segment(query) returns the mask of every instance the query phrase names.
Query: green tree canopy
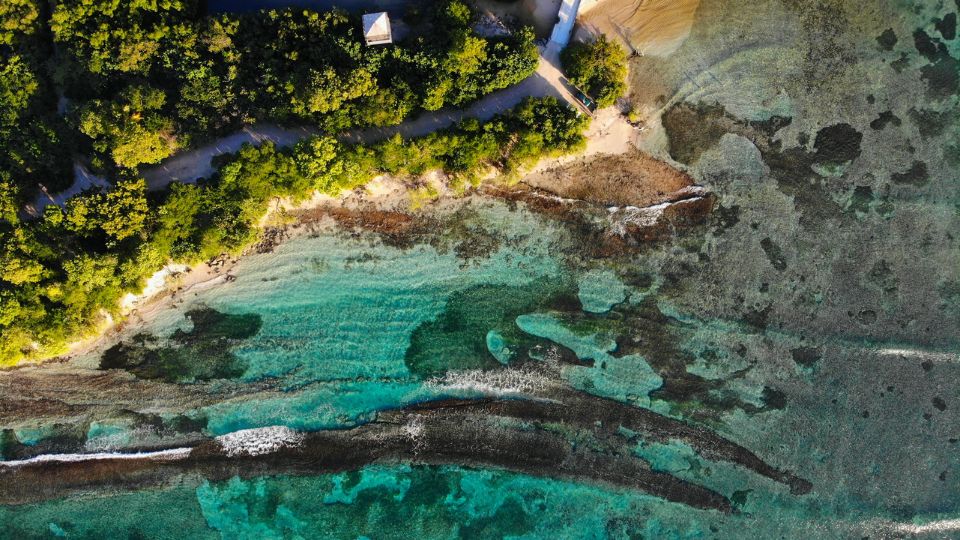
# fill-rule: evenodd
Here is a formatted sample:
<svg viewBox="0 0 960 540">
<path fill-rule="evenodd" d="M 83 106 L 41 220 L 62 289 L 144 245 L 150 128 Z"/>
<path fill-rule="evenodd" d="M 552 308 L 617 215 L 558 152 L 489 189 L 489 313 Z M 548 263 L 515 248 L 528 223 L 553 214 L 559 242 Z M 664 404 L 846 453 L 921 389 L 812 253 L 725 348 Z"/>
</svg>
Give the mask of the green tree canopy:
<svg viewBox="0 0 960 540">
<path fill-rule="evenodd" d="M 600 35 L 598 39 L 592 43 L 572 43 L 564 50 L 561 56 L 563 67 L 571 82 L 591 96 L 601 108 L 612 105 L 626 90 L 627 60 L 627 53 L 618 43 L 608 40 L 605 35 Z"/>
<path fill-rule="evenodd" d="M 120 241 L 142 232 L 149 212 L 145 192 L 145 183 L 142 179 L 119 181 L 114 188 L 105 193 L 98 193 L 76 196 L 68 200 L 64 217 L 64 224 L 68 230 L 86 236 L 96 236 L 103 234 L 112 241 Z"/>
<path fill-rule="evenodd" d="M 17 45 L 25 38 L 34 34 L 37 30 L 40 11 L 36 0 L 4 0 L 0 5 L 0 45 Z"/>
<path fill-rule="evenodd" d="M 133 86 L 125 90 L 112 101 L 95 100 L 88 103 L 80 112 L 79 125 L 80 131 L 92 139 L 94 149 L 111 157 L 119 167 L 133 168 L 143 163 L 156 163 L 171 154 L 177 145 L 172 135 L 172 121 L 159 113 L 167 98 L 162 90 L 146 86 Z"/>
</svg>

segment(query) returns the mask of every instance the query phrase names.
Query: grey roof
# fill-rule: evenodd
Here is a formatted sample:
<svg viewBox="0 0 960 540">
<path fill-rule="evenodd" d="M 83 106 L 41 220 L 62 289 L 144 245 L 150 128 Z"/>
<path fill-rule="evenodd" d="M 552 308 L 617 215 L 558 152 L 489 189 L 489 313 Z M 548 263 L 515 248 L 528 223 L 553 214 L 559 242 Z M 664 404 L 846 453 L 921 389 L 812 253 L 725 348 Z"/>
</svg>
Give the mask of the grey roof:
<svg viewBox="0 0 960 540">
<path fill-rule="evenodd" d="M 369 37 L 377 37 L 391 34 L 390 22 L 387 12 L 376 13 L 364 14 L 362 18 L 363 26 L 364 36 Z"/>
</svg>

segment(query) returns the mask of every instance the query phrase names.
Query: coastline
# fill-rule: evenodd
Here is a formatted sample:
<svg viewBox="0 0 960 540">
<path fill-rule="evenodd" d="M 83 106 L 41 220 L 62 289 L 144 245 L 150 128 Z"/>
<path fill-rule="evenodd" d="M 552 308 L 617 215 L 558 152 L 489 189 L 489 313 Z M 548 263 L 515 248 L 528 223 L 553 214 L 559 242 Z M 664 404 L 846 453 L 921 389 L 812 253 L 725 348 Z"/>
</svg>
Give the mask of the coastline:
<svg viewBox="0 0 960 540">
<path fill-rule="evenodd" d="M 323 208 L 350 210 L 371 209 L 383 212 L 419 212 L 425 207 L 454 202 L 465 194 L 452 191 L 443 171 L 436 170 L 414 179 L 380 175 L 363 186 L 335 197 L 315 191 L 311 196 L 299 201 L 280 198 L 274 200 L 258 222 L 262 233 L 266 232 L 266 238 L 248 248 L 238 257 L 223 257 L 190 267 L 181 263 L 169 263 L 148 278 L 144 288 L 137 294 L 129 293 L 122 298 L 120 307 L 121 319 L 116 321 L 107 313 L 98 330 L 87 337 L 68 344 L 66 351 L 60 354 L 10 367 L 6 369 L 69 361 L 94 353 L 125 333 L 139 328 L 185 294 L 217 286 L 231 279 L 231 272 L 238 262 L 248 254 L 269 251 L 278 244 L 310 232 L 305 225 L 304 214 Z M 518 185 L 542 191 L 543 185 L 525 183 L 525 178 L 561 178 L 566 169 L 583 166 L 595 159 L 615 158 L 638 151 L 643 134 L 634 131 L 615 106 L 599 111 L 585 134 L 587 145 L 581 152 L 563 156 L 545 157 L 519 175 Z M 495 184 L 500 173 L 493 171 L 483 178 L 485 185 Z M 488 190 L 475 190 L 479 196 L 504 197 Z M 662 178 L 647 178 L 655 182 L 663 182 Z M 659 162 L 660 156 L 647 156 Z M 594 205 L 600 201 L 583 201 Z M 662 162 L 671 168 L 674 163 Z M 563 192 L 554 194 L 564 198 Z"/>
<path fill-rule="evenodd" d="M 66 352 L 49 358 L 23 363 L 8 369 L 59 362 L 66 362 L 95 352 L 125 332 L 138 328 L 183 296 L 228 282 L 232 276 L 231 271 L 248 254 L 260 252 L 264 249 L 262 242 L 250 246 L 238 257 L 225 256 L 192 266 L 180 263 L 169 263 L 149 277 L 145 286 L 138 294 L 128 293 L 121 301 L 121 320 L 115 321 L 108 313 L 96 334 L 70 343 Z M 282 199 L 276 200 L 264 214 L 259 222 L 262 233 L 271 228 L 271 219 L 290 213 L 307 211 L 329 205 L 344 207 L 361 204 L 370 204 L 397 209 L 405 202 L 408 191 L 401 181 L 386 176 L 380 176 L 358 190 L 346 192 L 335 198 L 315 191 L 310 198 L 298 202 Z M 271 247 L 310 232 L 297 220 L 291 223 L 281 225 L 282 233 L 279 238 L 271 241 Z"/>
</svg>

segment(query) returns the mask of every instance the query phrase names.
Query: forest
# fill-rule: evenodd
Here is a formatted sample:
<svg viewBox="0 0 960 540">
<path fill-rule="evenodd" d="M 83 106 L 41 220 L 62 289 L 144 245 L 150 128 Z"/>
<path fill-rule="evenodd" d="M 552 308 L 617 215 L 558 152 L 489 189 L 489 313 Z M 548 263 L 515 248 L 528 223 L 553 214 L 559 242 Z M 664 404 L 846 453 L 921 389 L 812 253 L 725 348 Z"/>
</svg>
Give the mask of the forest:
<svg viewBox="0 0 960 540">
<path fill-rule="evenodd" d="M 62 0 L 52 10 L 41 0 L 4 0 L 0 10 L 0 366 L 63 354 L 68 342 L 93 333 L 103 321 L 119 316 L 119 298 L 142 289 L 145 279 L 169 262 L 197 263 L 226 253 L 237 254 L 258 239 L 257 223 L 273 197 L 306 198 L 315 190 L 332 194 L 360 186 L 379 174 L 414 175 L 440 168 L 462 183 L 475 182 L 491 168 L 510 174 L 544 156 L 581 148 L 587 121 L 554 99 L 531 99 L 484 124 L 472 119 L 417 139 L 394 138 L 371 146 L 341 144 L 335 134 L 350 127 L 395 125 L 420 111 L 462 106 L 490 92 L 518 83 L 536 69 L 538 58 L 530 29 L 506 37 L 484 38 L 470 30 L 474 14 L 461 0 L 447 0 L 407 15 L 412 32 L 401 44 L 373 48 L 364 46 L 357 17 L 340 11 L 271 10 L 254 14 L 206 16 L 195 0 Z M 288 148 L 244 146 L 236 155 L 222 157 L 216 174 L 195 184 L 173 184 L 164 192 L 148 192 L 136 168 L 259 120 L 319 126 L 325 134 Z M 39 218 L 26 217 L 21 208 L 43 187 L 54 193 L 72 184 L 74 162 L 82 163 L 110 180 L 112 189 L 79 194 L 60 207 L 51 204 Z"/>
</svg>

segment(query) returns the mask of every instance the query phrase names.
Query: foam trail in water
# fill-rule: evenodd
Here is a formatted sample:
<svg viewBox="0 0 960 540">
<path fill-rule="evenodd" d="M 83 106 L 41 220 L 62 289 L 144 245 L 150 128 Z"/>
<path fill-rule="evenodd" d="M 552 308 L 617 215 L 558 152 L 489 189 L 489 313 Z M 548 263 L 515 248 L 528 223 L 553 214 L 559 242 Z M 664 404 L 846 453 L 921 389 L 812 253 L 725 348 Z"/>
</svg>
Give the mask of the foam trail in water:
<svg viewBox="0 0 960 540">
<path fill-rule="evenodd" d="M 227 455 L 231 457 L 242 455 L 255 456 L 274 452 L 282 448 L 299 446 L 303 441 L 303 435 L 285 426 L 271 426 L 267 427 L 241 430 L 217 437 L 216 440 Z"/>
<path fill-rule="evenodd" d="M 917 358 L 934 362 L 955 362 L 960 361 L 960 355 L 953 353 L 934 351 L 926 351 L 921 349 L 901 348 L 884 348 L 876 351 L 882 355 L 898 356 L 912 358 Z"/>
<path fill-rule="evenodd" d="M 37 463 L 52 462 L 78 462 L 114 459 L 138 459 L 171 460 L 183 459 L 189 456 L 192 448 L 178 448 L 167 450 L 131 453 L 98 453 L 76 454 L 45 454 L 21 460 L 0 461 L 0 466 L 13 467 Z"/>
<path fill-rule="evenodd" d="M 867 528 L 870 529 L 881 529 L 885 532 L 896 533 L 898 539 L 904 534 L 911 535 L 921 535 L 935 533 L 941 533 L 956 532 L 960 531 L 960 518 L 953 518 L 934 521 L 922 524 L 907 523 L 887 521 L 874 522 L 873 526 Z"/>
<path fill-rule="evenodd" d="M 448 372 L 444 376 L 428 380 L 426 386 L 446 390 L 472 391 L 487 394 L 527 394 L 534 393 L 545 388 L 549 381 L 541 375 L 515 370 L 500 370 L 494 371 L 474 370 Z"/>
</svg>

